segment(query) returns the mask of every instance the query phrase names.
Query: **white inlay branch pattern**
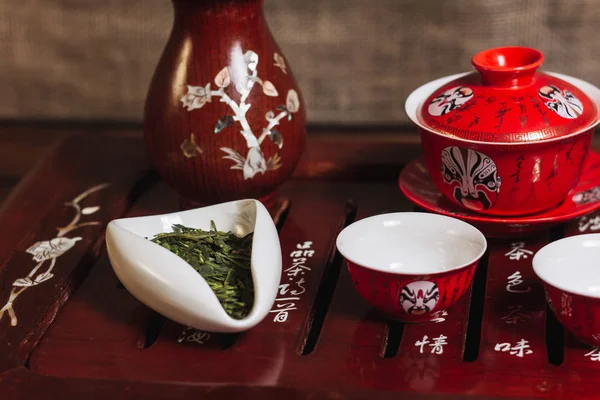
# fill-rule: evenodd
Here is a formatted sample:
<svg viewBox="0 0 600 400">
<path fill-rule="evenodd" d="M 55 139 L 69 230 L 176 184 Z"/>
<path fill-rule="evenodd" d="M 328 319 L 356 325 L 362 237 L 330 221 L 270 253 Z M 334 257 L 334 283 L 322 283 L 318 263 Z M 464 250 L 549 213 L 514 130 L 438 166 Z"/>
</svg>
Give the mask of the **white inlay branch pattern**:
<svg viewBox="0 0 600 400">
<path fill-rule="evenodd" d="M 0 322 L 6 313 L 10 319 L 10 325 L 14 327 L 18 325 L 18 319 L 14 307 L 14 303 L 18 297 L 29 288 L 36 286 L 53 278 L 54 277 L 53 270 L 56 264 L 56 259 L 63 254 L 72 248 L 83 237 L 66 237 L 66 235 L 76 229 L 87 226 L 96 225 L 100 225 L 100 222 L 96 221 L 81 222 L 82 216 L 93 214 L 99 210 L 100 206 L 94 206 L 82 208 L 80 203 L 91 194 L 109 186 L 109 184 L 100 184 L 85 191 L 64 205 L 75 210 L 75 215 L 67 226 L 57 228 L 58 233 L 56 237 L 52 239 L 43 241 L 39 241 L 30 246 L 26 251 L 33 256 L 32 259 L 37 263 L 25 277 L 16 279 L 12 285 L 13 287 L 6 303 L 0 310 Z M 41 273 L 40 269 L 46 264 L 50 264 Z"/>
</svg>

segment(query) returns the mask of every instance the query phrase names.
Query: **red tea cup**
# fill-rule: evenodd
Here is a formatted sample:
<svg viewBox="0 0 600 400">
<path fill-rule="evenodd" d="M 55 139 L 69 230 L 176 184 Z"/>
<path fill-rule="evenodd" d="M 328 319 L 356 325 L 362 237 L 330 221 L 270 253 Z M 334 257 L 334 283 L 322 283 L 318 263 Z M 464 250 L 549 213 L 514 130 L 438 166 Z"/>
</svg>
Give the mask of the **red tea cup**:
<svg viewBox="0 0 600 400">
<path fill-rule="evenodd" d="M 405 322 L 422 322 L 431 320 L 437 311 L 445 310 L 455 304 L 471 285 L 477 265 L 487 248 L 486 238 L 479 230 L 467 223 L 454 218 L 430 213 L 403 212 L 377 215 L 360 220 L 346 227 L 337 237 L 337 248 L 345 259 L 352 280 L 359 294 L 377 310 L 388 317 Z"/>
<path fill-rule="evenodd" d="M 586 234 L 566 238 L 550 243 L 538 251 L 533 259 L 533 269 L 542 282 L 545 290 L 546 298 L 551 309 L 555 314 L 560 323 L 580 341 L 591 346 L 600 346 L 600 234 Z"/>
</svg>

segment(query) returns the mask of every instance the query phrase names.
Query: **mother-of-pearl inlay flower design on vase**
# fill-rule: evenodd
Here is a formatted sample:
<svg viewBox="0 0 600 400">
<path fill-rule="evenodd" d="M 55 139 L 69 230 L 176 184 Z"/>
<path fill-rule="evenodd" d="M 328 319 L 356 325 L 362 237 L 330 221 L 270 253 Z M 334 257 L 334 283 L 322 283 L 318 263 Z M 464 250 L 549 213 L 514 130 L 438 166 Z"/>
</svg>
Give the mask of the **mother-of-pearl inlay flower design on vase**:
<svg viewBox="0 0 600 400">
<path fill-rule="evenodd" d="M 287 75 L 287 71 L 285 61 L 283 57 L 279 54 L 275 52 L 274 55 L 274 65 L 279 68 L 280 68 L 283 73 Z"/>
<path fill-rule="evenodd" d="M 98 221 L 80 222 L 82 216 L 93 214 L 99 210 L 100 206 L 93 206 L 81 208 L 80 203 L 91 194 L 109 186 L 109 184 L 103 184 L 92 187 L 76 197 L 71 201 L 64 204 L 75 211 L 75 215 L 68 225 L 57 228 L 58 233 L 56 237 L 50 240 L 38 241 L 29 247 L 26 252 L 32 255 L 33 261 L 37 263 L 26 277 L 16 279 L 12 284 L 13 288 L 6 303 L 0 310 L 0 320 L 1 322 L 5 313 L 10 317 L 10 326 L 17 326 L 18 320 L 14 308 L 14 303 L 18 297 L 29 288 L 36 286 L 53 278 L 54 274 L 52 272 L 56 263 L 56 259 L 76 245 L 83 238 L 78 236 L 74 237 L 66 237 L 65 235 L 74 230 L 85 226 L 96 225 L 101 225 Z M 49 264 L 43 271 L 39 271 L 45 264 Z"/>
<path fill-rule="evenodd" d="M 202 154 L 203 152 L 201 148 L 196 144 L 194 133 L 190 134 L 190 139 L 188 139 L 184 140 L 180 147 L 185 157 L 190 158 L 194 157 L 198 154 Z"/>
<path fill-rule="evenodd" d="M 187 85 L 188 92 L 180 100 L 184 107 L 189 111 L 202 108 L 206 104 L 211 102 L 215 96 L 231 108 L 232 114 L 223 116 L 216 122 L 214 133 L 218 133 L 237 122 L 240 126 L 240 134 L 245 138 L 248 150 L 245 156 L 228 147 L 220 147 L 225 154 L 222 158 L 233 161 L 232 170 L 241 170 L 245 179 L 251 179 L 258 173 L 264 174 L 267 170 L 275 170 L 281 167 L 281 159 L 278 153 L 266 161 L 261 148 L 263 141 L 268 138 L 281 149 L 283 145 L 283 136 L 275 127 L 279 125 L 282 119 L 287 117 L 288 122 L 292 118 L 292 114 L 297 112 L 300 107 L 299 97 L 296 91 L 292 89 L 287 92 L 285 104 L 279 105 L 276 111 L 268 110 L 265 115 L 266 125 L 257 138 L 245 115 L 252 105 L 246 102 L 255 85 L 261 86 L 264 94 L 271 97 L 278 97 L 279 93 L 272 82 L 258 78 L 257 66 L 259 61 L 259 55 L 250 49 L 242 55 L 241 51 L 233 51 L 231 66 L 227 66 L 220 70 L 213 81 L 218 90 L 212 90 L 210 82 L 202 86 L 195 86 Z M 232 87 L 240 94 L 240 101 L 236 103 L 225 90 Z M 274 59 L 278 67 L 286 74 L 284 61 L 275 55 Z"/>
</svg>

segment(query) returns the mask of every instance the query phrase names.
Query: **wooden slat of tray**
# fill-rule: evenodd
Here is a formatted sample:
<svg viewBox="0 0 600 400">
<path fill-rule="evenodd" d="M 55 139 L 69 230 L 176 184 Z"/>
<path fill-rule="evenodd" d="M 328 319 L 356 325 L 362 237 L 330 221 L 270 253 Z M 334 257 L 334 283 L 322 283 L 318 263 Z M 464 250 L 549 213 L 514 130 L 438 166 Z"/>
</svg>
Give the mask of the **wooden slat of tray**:
<svg viewBox="0 0 600 400">
<path fill-rule="evenodd" d="M 547 355 L 545 339 L 545 302 L 542 289 L 532 270 L 531 261 L 535 252 L 548 243 L 547 233 L 531 238 L 521 238 L 517 240 L 489 240 L 486 272 L 485 295 L 481 325 L 481 339 L 479 343 L 477 360 L 473 361 L 473 367 L 477 368 L 476 374 L 480 374 L 479 382 L 470 390 L 480 390 L 484 388 L 488 392 L 512 396 L 553 396 L 547 393 L 544 382 L 550 381 L 551 370 Z M 518 258 L 511 259 L 514 249 L 520 247 L 524 250 Z"/>
<path fill-rule="evenodd" d="M 0 207 L 0 217 L 4 226 L 11 229 L 0 229 L 0 269 L 2 269 L 11 253 L 20 244 L 26 246 L 34 235 L 32 229 L 43 220 L 53 207 L 63 206 L 63 202 L 71 200 L 69 196 L 78 194 L 98 183 L 107 182 L 130 189 L 136 181 L 148 172 L 148 166 L 140 146 L 139 139 L 121 138 L 116 143 L 104 137 L 81 137 L 77 136 L 68 139 L 53 148 L 47 157 L 38 161 L 37 165 L 26 175 Z M 103 169 L 97 166 L 103 164 Z M 127 200 L 124 195 L 122 200 Z M 120 201 L 116 198 L 112 201 Z"/>
<path fill-rule="evenodd" d="M 542 287 L 533 271 L 531 263 L 534 253 L 548 243 L 547 234 L 535 237 L 515 240 L 490 241 L 487 271 L 487 279 L 485 303 L 482 326 L 482 337 L 479 356 L 485 366 L 497 368 L 501 365 L 509 366 L 516 363 L 523 368 L 540 368 L 547 364 L 547 357 L 545 347 L 545 301 Z"/>
<path fill-rule="evenodd" d="M 123 140 L 120 146 L 113 147 L 109 141 L 96 138 L 83 139 L 76 137 L 67 140 L 26 179 L 22 187 L 7 202 L 0 217 L 0 284 L 0 372 L 23 365 L 37 342 L 73 289 L 85 275 L 103 244 L 98 240 L 107 222 L 123 213 L 130 205 L 130 197 L 145 185 L 140 185 L 149 172 L 143 159 L 135 148 L 136 141 Z M 61 248 L 73 247 L 61 255 Z"/>
<path fill-rule="evenodd" d="M 222 385 L 218 386 L 182 384 L 178 385 L 167 382 L 143 382 L 90 379 L 67 379 L 44 376 L 21 367 L 0 375 L 0 385 L 3 397 L 12 400 L 40 398 L 83 399 L 118 399 L 139 400 L 154 399 L 158 400 L 187 399 L 203 399 L 210 400 L 235 399 L 256 400 L 272 400 L 276 399 L 297 400 L 317 399 L 322 400 L 371 400 L 375 393 L 371 390 L 343 389 L 330 388 L 323 390 L 300 385 L 292 387 Z M 462 394 L 428 394 L 415 393 L 408 395 L 403 395 L 401 399 L 420 400 L 454 400 L 465 399 Z M 398 400 L 398 392 L 377 390 L 376 395 L 377 400 Z M 505 397 L 485 396 L 485 400 L 499 400 Z"/>
<path fill-rule="evenodd" d="M 111 266 L 105 249 L 98 259 L 88 277 L 63 309 L 32 355 L 29 362 L 30 368 L 43 374 L 66 377 L 131 378 L 128 374 L 129 369 L 122 369 L 131 359 L 137 357 L 144 347 L 147 332 L 156 314 L 142 304 L 121 286 Z M 158 184 L 140 197 L 127 216 L 137 216 L 165 212 L 178 206 L 178 200 L 174 193 L 164 184 Z"/>
<path fill-rule="evenodd" d="M 547 314 L 538 283 L 531 272 L 531 257 L 511 261 L 506 255 L 513 241 L 491 241 L 489 255 L 473 285 L 474 299 L 468 294 L 437 323 L 406 325 L 384 321 L 358 296 L 334 247 L 334 239 L 345 222 L 351 222 L 356 205 L 359 218 L 387 211 L 407 211 L 413 209 L 396 187 L 395 179 L 371 180 L 392 173 L 384 167 L 382 176 L 373 170 L 352 183 L 346 169 L 357 171 L 366 165 L 380 168 L 369 160 L 342 159 L 345 170 L 327 163 L 326 150 L 310 148 L 304 164 L 300 166 L 297 179 L 282 186 L 281 195 L 291 201 L 288 215 L 280 231 L 285 265 L 290 263 L 289 252 L 300 243 L 312 240 L 315 253 L 310 260 L 310 282 L 284 324 L 267 319 L 254 329 L 241 335 L 207 335 L 166 320 L 147 309 L 120 287 L 103 250 L 102 232 L 94 227 L 85 227 L 91 258 L 71 250 L 60 258 L 75 272 L 66 278 L 65 285 L 46 286 L 49 293 L 38 299 L 44 304 L 55 298 L 66 299 L 71 288 L 93 264 L 92 271 L 64 307 L 31 356 L 26 369 L 17 369 L 0 376 L 0 386 L 27 391 L 20 382 L 30 379 L 33 385 L 70 387 L 73 393 L 81 395 L 90 378 L 107 393 L 131 386 L 126 381 L 137 380 L 134 391 L 139 396 L 153 392 L 144 388 L 155 387 L 157 398 L 167 393 L 156 382 L 181 382 L 171 387 L 181 390 L 192 382 L 203 387 L 215 384 L 266 386 L 277 391 L 248 391 L 251 396 L 295 395 L 307 399 L 306 387 L 356 399 L 372 390 L 388 395 L 396 391 L 409 392 L 416 398 L 437 398 L 438 394 L 466 393 L 470 395 L 550 398 L 568 394 L 578 398 L 595 398 L 593 378 L 599 363 L 581 355 L 592 350 L 567 340 L 562 361 L 562 351 L 549 351 L 561 359 L 551 365 L 545 347 L 548 338 L 563 337 L 563 330 Z M 110 145 L 99 139 L 96 148 L 119 148 L 123 155 L 118 169 L 113 157 L 100 157 L 101 152 L 83 152 L 83 160 L 52 159 L 57 171 L 77 170 L 73 163 L 86 163 L 100 174 L 115 174 L 120 191 L 95 199 L 112 214 L 101 221 L 123 215 L 130 205 L 124 200 L 136 192 L 134 184 L 145 172 L 140 161 L 143 148 L 137 139 L 111 139 Z M 161 183 L 143 194 L 128 215 L 166 212 L 177 208 L 177 198 L 167 186 Z M 13 243 L 30 244 L 70 217 L 56 206 L 32 218 L 33 230 L 17 230 Z M 18 333 L 7 325 L 0 320 L 0 339 L 12 334 L 21 345 L 19 352 L 0 348 L 0 354 L 18 354 L 6 367 L 24 365 L 34 344 L 30 331 L 42 333 L 47 325 L 43 324 Z M 523 337 L 531 342 L 534 353 L 523 358 L 493 350 L 497 343 Z M 443 354 L 421 353 L 415 343 L 426 335 L 432 339 L 442 334 L 448 337 Z M 522 296 L 506 292 L 506 278 L 518 268 L 526 285 L 530 284 L 534 291 Z M 507 324 L 502 313 L 514 302 L 521 304 L 534 317 L 519 324 Z M 5 271 L 31 268 L 31 260 L 22 244 L 4 267 Z M 8 208 L 18 210 L 16 199 L 24 202 L 37 191 L 28 183 L 14 197 Z M 545 235 L 525 239 L 525 249 L 534 251 L 556 236 Z M 60 154 L 71 154 L 74 148 L 86 144 L 75 139 L 56 150 Z M 55 316 L 52 307 L 34 308 L 49 322 Z M 57 205 L 73 197 L 68 190 L 52 200 Z M 43 169 L 30 177 L 31 182 L 43 182 Z M 383 145 L 377 142 L 371 149 L 366 141 L 364 153 L 370 154 Z M 418 152 L 405 146 L 402 150 L 403 159 Z M 569 235 L 581 221 L 574 221 L 565 231 Z M 0 294 L 12 289 L 0 280 Z M 67 186 L 72 178 L 68 173 L 62 178 Z M 284 392 L 283 387 L 300 389 L 295 392 Z M 393 146 L 389 145 L 384 153 L 391 156 Z M 325 285 L 320 285 L 325 271 Z"/>
</svg>

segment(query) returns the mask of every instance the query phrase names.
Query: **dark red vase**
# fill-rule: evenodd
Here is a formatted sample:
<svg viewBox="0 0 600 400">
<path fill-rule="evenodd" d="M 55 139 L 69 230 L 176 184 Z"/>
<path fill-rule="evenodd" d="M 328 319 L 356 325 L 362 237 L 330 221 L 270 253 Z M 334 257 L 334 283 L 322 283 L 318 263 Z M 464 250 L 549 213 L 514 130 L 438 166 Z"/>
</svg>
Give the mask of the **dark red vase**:
<svg viewBox="0 0 600 400">
<path fill-rule="evenodd" d="M 166 182 L 173 187 L 187 204 L 205 205 L 245 198 L 263 199 L 272 196 L 277 187 L 293 174 L 305 146 L 306 136 L 306 122 L 304 102 L 290 67 L 271 34 L 264 17 L 262 0 L 173 0 L 175 18 L 171 34 L 152 79 L 146 101 L 144 116 L 144 136 L 148 155 L 155 168 Z"/>
</svg>

